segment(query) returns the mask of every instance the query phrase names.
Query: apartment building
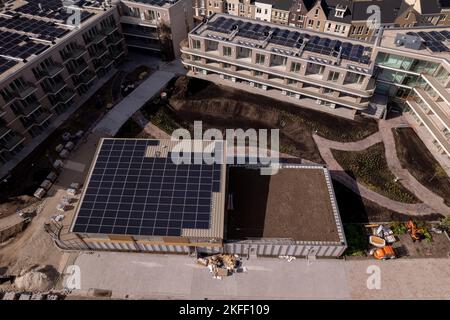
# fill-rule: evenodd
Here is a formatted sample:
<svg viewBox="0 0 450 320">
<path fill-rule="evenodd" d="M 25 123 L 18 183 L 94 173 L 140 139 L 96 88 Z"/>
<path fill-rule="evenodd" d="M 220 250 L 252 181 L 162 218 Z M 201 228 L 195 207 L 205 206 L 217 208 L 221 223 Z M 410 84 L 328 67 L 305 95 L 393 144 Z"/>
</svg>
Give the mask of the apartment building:
<svg viewBox="0 0 450 320">
<path fill-rule="evenodd" d="M 63 6 L 61 2 L 49 1 L 41 1 L 39 6 L 36 2 L 10 1 L 1 12 L 0 21 L 0 95 L 0 176 L 4 176 L 59 124 L 93 93 L 96 85 L 109 78 L 111 69 L 120 62 L 126 53 L 126 48 L 120 31 L 118 10 L 114 7 L 102 7 L 96 2 L 88 2 L 74 11 Z M 79 17 L 82 26 L 74 27 L 71 23 L 72 19 Z"/>
<path fill-rule="evenodd" d="M 377 93 L 388 95 L 406 104 L 407 118 L 427 146 L 433 153 L 438 155 L 437 159 L 442 161 L 447 169 L 450 157 L 450 33 L 447 28 L 408 28 L 402 29 L 384 30 L 378 50 L 376 62 Z M 419 47 L 416 42 L 423 42 Z"/>
<path fill-rule="evenodd" d="M 324 108 L 346 109 L 363 111 L 368 109 L 370 99 L 375 91 L 375 82 L 371 77 L 374 66 L 373 48 L 357 41 L 334 37 L 313 31 L 304 30 L 300 32 L 297 28 L 279 25 L 221 14 L 216 14 L 206 22 L 196 27 L 189 35 L 189 40 L 182 43 L 183 62 L 191 75 L 215 81 L 226 80 L 236 83 L 248 85 L 262 91 L 268 91 L 281 96 L 289 96 L 300 101 L 304 105 L 315 106 L 319 105 Z"/>
<path fill-rule="evenodd" d="M 391 97 L 408 104 L 412 113 L 428 130 L 427 137 L 433 136 L 433 143 L 438 149 L 430 145 L 430 150 L 442 152 L 448 157 L 450 153 L 448 146 L 450 135 L 448 125 L 450 121 L 449 91 L 450 83 L 448 75 L 450 58 L 448 44 L 450 33 L 446 28 L 428 29 L 414 29 L 414 33 L 407 35 L 411 30 L 388 29 L 378 35 L 376 43 L 369 43 L 308 29 L 300 30 L 288 26 L 284 27 L 270 23 L 216 14 L 204 23 L 196 27 L 189 35 L 189 39 L 182 44 L 183 62 L 189 71 L 189 75 L 246 89 L 245 85 L 253 87 L 255 92 L 308 107 L 343 116 L 345 111 L 382 116 L 385 109 L 374 110 L 374 96 Z M 395 35 L 403 32 L 411 42 L 405 45 L 405 40 L 397 39 Z M 424 113 L 417 107 L 421 105 L 429 105 Z"/>
<path fill-rule="evenodd" d="M 205 17 L 217 13 L 223 13 L 286 25 L 309 29 L 367 41 L 374 40 L 380 28 L 407 27 L 418 25 L 450 25 L 450 3 L 445 0 L 280 0 L 197 0 L 196 9 L 196 17 L 199 22 Z"/>
<path fill-rule="evenodd" d="M 120 21 L 127 46 L 131 49 L 136 49 L 151 54 L 159 55 L 166 60 L 172 60 L 179 56 L 180 49 L 178 44 L 187 37 L 188 32 L 192 29 L 193 25 L 194 8 L 191 0 L 121 0 L 119 6 L 121 16 Z"/>
</svg>

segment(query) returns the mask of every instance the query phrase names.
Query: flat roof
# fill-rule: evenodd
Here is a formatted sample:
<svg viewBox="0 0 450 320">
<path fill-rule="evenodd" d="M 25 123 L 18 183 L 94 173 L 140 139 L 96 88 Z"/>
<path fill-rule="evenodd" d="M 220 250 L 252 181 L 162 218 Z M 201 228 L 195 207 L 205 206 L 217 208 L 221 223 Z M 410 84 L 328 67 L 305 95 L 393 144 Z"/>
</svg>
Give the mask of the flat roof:
<svg viewBox="0 0 450 320">
<path fill-rule="evenodd" d="M 132 2 L 136 3 L 141 4 L 152 6 L 161 7 L 169 7 L 173 5 L 179 1 L 180 0 L 122 0 L 125 2 Z"/>
<path fill-rule="evenodd" d="M 420 55 L 424 57 L 445 59 L 450 63 L 450 34 L 448 25 L 441 27 L 421 27 L 405 28 L 383 29 L 382 38 L 381 37 L 380 47 L 399 51 L 416 55 Z M 411 36 L 417 36 L 422 42 L 420 49 L 410 49 L 403 46 L 396 46 L 396 37 L 400 34 Z M 440 47 L 443 51 L 439 51 Z"/>
<path fill-rule="evenodd" d="M 226 14 L 214 14 L 205 22 L 196 27 L 191 33 L 191 35 L 196 35 L 216 40 L 224 41 L 252 48 L 258 48 L 281 54 L 309 59 L 317 57 L 328 63 L 333 63 L 339 60 L 345 60 L 358 66 L 369 69 L 373 62 L 372 56 L 373 50 L 373 44 L 357 40 L 309 30 L 275 24 L 263 21 L 255 20 L 242 17 L 231 16 Z"/>
<path fill-rule="evenodd" d="M 65 2 L 60 0 L 44 0 L 34 1 L 16 0 L 11 2 L 6 3 L 4 8 L 0 9 L 0 81 L 17 71 L 22 67 L 58 43 L 62 41 L 78 30 L 69 24 L 70 17 L 73 15 L 75 8 L 81 10 L 81 26 L 92 17 L 103 13 L 100 0 L 74 0 Z"/>
<path fill-rule="evenodd" d="M 328 170 L 320 166 L 309 166 L 294 164 L 283 164 L 278 173 L 271 176 L 261 176 L 259 170 L 246 166 L 230 168 L 228 189 L 233 196 L 233 208 L 227 212 L 227 239 L 266 238 L 288 239 L 298 241 L 312 242 L 316 241 L 329 242 L 344 242 L 345 240 L 340 217 Z"/>
<path fill-rule="evenodd" d="M 223 141 L 210 141 L 190 140 L 186 142 L 199 148 L 182 154 L 189 163 L 179 163 L 180 158 L 175 153 L 179 141 L 164 140 L 104 138 L 100 141 L 83 190 L 70 231 L 74 233 L 92 235 L 98 234 L 107 235 L 160 236 L 175 236 L 205 238 L 223 238 L 223 219 L 225 183 L 225 158 Z M 209 163 L 198 150 L 208 150 L 214 154 L 216 163 Z"/>
</svg>

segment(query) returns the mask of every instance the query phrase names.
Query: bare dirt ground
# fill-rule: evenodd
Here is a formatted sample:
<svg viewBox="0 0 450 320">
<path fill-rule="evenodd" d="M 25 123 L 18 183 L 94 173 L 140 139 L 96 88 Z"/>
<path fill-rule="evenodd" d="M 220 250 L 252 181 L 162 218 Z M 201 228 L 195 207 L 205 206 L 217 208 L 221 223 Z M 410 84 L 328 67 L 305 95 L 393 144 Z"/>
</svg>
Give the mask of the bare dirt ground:
<svg viewBox="0 0 450 320">
<path fill-rule="evenodd" d="M 450 206 L 450 179 L 442 168 L 414 131 L 412 128 L 398 128 L 393 130 L 396 146 L 397 154 L 403 167 L 407 169 L 419 182 L 432 191 L 443 198 L 446 204 Z"/>
<path fill-rule="evenodd" d="M 433 238 L 432 242 L 425 240 L 413 242 L 411 238 L 408 234 L 398 236 L 399 241 L 395 243 L 393 247 L 400 258 L 450 258 L 450 241 L 446 238 L 445 234 L 432 234 Z"/>
<path fill-rule="evenodd" d="M 192 123 L 195 120 L 202 120 L 205 127 L 211 126 L 219 129 L 226 128 L 265 128 L 269 129 L 276 128 L 280 129 L 281 143 L 281 151 L 305 159 L 319 163 L 323 163 L 312 136 L 314 132 L 334 140 L 343 141 L 355 141 L 366 137 L 378 131 L 375 121 L 366 119 L 356 118 L 354 121 L 333 116 L 312 110 L 303 109 L 291 104 L 268 98 L 263 96 L 250 94 L 204 81 L 185 77 L 180 77 L 168 91 L 173 93 L 170 102 L 179 119 Z"/>
</svg>

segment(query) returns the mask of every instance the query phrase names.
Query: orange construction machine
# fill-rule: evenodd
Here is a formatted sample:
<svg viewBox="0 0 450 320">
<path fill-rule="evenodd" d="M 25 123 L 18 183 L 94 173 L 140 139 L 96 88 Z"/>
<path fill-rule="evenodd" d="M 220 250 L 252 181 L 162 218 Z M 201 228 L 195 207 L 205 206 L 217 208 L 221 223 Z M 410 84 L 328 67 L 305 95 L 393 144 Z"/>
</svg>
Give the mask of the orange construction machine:
<svg viewBox="0 0 450 320">
<path fill-rule="evenodd" d="M 381 248 L 375 249 L 371 252 L 371 253 L 375 259 L 380 260 L 396 259 L 396 255 L 392 246 L 388 245 Z"/>
<path fill-rule="evenodd" d="M 422 239 L 422 235 L 420 231 L 412 219 L 410 219 L 406 224 L 406 226 L 411 237 L 413 241 L 413 242 L 418 241 L 419 241 Z"/>
</svg>

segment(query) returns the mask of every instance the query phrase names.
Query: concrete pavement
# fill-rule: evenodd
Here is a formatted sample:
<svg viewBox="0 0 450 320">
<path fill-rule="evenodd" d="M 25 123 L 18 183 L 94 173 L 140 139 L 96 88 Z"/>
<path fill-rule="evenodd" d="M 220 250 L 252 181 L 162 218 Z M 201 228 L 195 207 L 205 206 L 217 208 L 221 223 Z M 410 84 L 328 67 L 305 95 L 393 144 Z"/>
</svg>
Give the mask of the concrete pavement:
<svg viewBox="0 0 450 320">
<path fill-rule="evenodd" d="M 121 253 L 101 252 L 103 253 L 81 254 L 74 263 L 80 267 L 82 288 L 73 292 L 76 296 L 84 294 L 91 288 L 112 290 L 112 297 L 121 298 L 127 296 L 131 298 L 250 299 L 412 299 L 416 298 L 437 299 L 450 299 L 450 259 L 403 259 L 380 262 L 371 259 L 357 260 L 322 260 L 308 261 L 304 259 L 297 259 L 290 263 L 285 260 L 266 258 L 243 260 L 243 265 L 249 269 L 246 273 L 238 273 L 221 280 L 214 279 L 206 268 L 197 265 L 192 257 L 176 255 Z M 369 268 L 374 268 L 379 281 L 380 288 L 368 289 L 367 279 L 374 276 Z"/>
<path fill-rule="evenodd" d="M 116 134 L 124 123 L 149 100 L 167 85 L 167 84 L 175 75 L 174 73 L 165 71 L 155 71 L 141 84 L 110 111 L 107 114 L 93 130 L 95 132 L 112 136 Z"/>
</svg>

